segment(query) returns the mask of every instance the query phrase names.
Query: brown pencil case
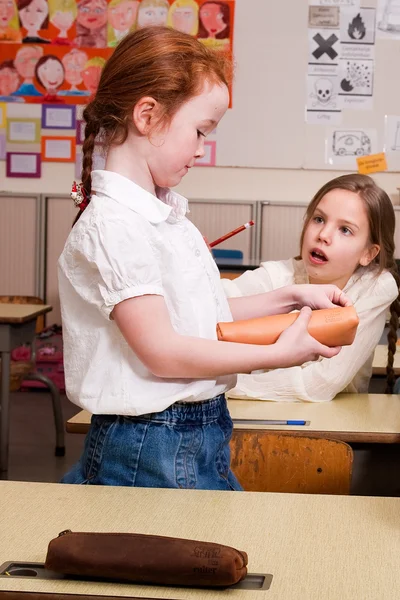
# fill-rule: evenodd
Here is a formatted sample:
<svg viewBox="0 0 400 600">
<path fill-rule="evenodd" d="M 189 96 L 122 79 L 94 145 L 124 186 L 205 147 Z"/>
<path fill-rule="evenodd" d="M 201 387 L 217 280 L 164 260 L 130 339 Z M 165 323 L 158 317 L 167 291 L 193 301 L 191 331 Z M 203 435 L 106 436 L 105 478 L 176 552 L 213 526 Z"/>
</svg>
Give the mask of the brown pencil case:
<svg viewBox="0 0 400 600">
<path fill-rule="evenodd" d="M 222 322 L 217 324 L 217 335 L 219 340 L 231 342 L 266 345 L 275 343 L 283 331 L 295 322 L 300 313 L 284 314 L 231 322 Z M 330 347 L 349 345 L 354 341 L 359 321 L 357 314 L 353 306 L 328 309 L 313 310 L 308 327 L 309 334 L 321 343 Z"/>
<path fill-rule="evenodd" d="M 97 578 L 158 585 L 208 587 L 213 586 L 224 587 L 235 584 L 247 575 L 247 554 L 231 547 L 215 543 L 160 536 L 129 533 L 111 533 L 73 532 L 67 529 L 49 543 L 45 564 L 45 568 L 60 573 L 82 577 Z"/>
</svg>

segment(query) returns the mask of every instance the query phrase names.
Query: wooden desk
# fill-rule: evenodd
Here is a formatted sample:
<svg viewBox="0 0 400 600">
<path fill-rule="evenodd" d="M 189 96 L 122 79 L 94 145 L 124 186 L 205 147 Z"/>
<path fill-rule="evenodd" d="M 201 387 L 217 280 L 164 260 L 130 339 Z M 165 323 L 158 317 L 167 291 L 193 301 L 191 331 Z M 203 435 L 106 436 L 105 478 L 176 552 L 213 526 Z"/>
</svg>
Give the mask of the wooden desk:
<svg viewBox="0 0 400 600">
<path fill-rule="evenodd" d="M 260 266 L 260 261 L 257 259 L 243 259 L 221 258 L 216 258 L 215 261 L 219 269 L 222 278 L 229 279 L 234 279 L 238 277 L 243 273 L 248 270 L 254 270 Z"/>
<path fill-rule="evenodd" d="M 257 259 L 246 259 L 224 258 L 216 258 L 215 261 L 218 267 L 221 272 L 228 271 L 234 272 L 235 271 L 239 273 L 239 274 L 248 270 L 253 270 L 259 267 L 261 261 Z"/>
<path fill-rule="evenodd" d="M 216 600 L 221 598 L 247 600 L 398 600 L 400 584 L 399 554 L 400 498 L 221 492 L 48 484 L 13 482 L 0 482 L 0 564 L 11 561 L 44 562 L 49 540 L 67 528 L 76 531 L 138 532 L 219 542 L 247 551 L 249 558 L 249 572 L 273 574 L 272 584 L 268 591 L 218 590 L 191 590 L 184 588 L 165 588 L 137 585 L 0 577 L 0 599 L 22 600 L 26 597 L 16 592 L 57 593 L 94 595 L 118 597 L 188 600 Z"/>
<path fill-rule="evenodd" d="M 8 461 L 9 433 L 9 404 L 10 354 L 11 350 L 19 345 L 26 343 L 34 344 L 35 336 L 35 329 L 37 317 L 51 311 L 52 307 L 48 305 L 12 304 L 0 303 L 0 336 L 1 378 L 0 417 L 0 478 L 7 477 Z"/>
<path fill-rule="evenodd" d="M 378 345 L 375 350 L 372 368 L 373 375 L 382 375 L 386 376 L 386 370 L 388 349 L 387 345 Z M 398 346 L 396 354 L 394 356 L 394 369 L 396 376 L 400 375 L 400 346 Z"/>
<path fill-rule="evenodd" d="M 305 435 L 309 434 L 319 437 L 336 439 L 348 442 L 379 443 L 400 443 L 400 397 L 396 395 L 372 394 L 339 394 L 333 401 L 326 403 L 289 403 L 268 402 L 252 400 L 229 400 L 228 405 L 235 427 L 249 429 L 265 429 L 281 433 L 288 432 L 299 435 Z M 89 428 L 91 415 L 87 411 L 82 411 L 67 421 L 66 430 L 71 433 L 86 433 Z M 267 425 L 261 422 L 266 419 L 283 420 L 305 420 L 310 422 L 310 426 L 287 426 Z M 236 421 L 245 419 L 253 422 L 240 423 Z"/>
</svg>

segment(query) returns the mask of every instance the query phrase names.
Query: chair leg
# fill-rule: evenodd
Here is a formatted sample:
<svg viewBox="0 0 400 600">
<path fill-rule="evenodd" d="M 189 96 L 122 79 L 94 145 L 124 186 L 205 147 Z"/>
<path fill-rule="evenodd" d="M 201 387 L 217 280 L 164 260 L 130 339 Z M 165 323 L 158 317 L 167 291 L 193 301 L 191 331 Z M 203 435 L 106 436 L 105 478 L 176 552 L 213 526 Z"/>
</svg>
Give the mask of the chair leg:
<svg viewBox="0 0 400 600">
<path fill-rule="evenodd" d="M 37 372 L 33 372 L 26 376 L 25 380 L 36 380 L 45 384 L 49 389 L 51 394 L 52 400 L 54 418 L 56 433 L 56 439 L 55 456 L 65 456 L 64 425 L 63 419 L 60 394 L 58 389 L 51 379 Z"/>
</svg>

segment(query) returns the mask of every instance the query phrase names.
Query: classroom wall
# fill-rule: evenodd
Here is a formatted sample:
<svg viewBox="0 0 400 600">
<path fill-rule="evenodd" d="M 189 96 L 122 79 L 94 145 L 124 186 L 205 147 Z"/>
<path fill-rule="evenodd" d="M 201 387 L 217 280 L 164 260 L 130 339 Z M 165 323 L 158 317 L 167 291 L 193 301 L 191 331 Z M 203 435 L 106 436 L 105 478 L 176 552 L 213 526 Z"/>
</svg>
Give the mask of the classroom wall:
<svg viewBox="0 0 400 600">
<path fill-rule="evenodd" d="M 339 171 L 281 169 L 265 169 L 209 167 L 196 167 L 191 170 L 176 190 L 190 199 L 193 198 L 220 200 L 232 199 L 278 201 L 298 203 L 307 203 L 322 184 L 343 173 Z M 47 163 L 42 164 L 42 179 L 5 178 L 5 162 L 0 161 L 0 191 L 29 193 L 58 194 L 68 195 L 74 178 L 74 165 L 69 164 Z M 390 196 L 394 204 L 400 204 L 397 187 L 400 187 L 400 173 L 379 173 L 374 175 L 376 182 L 383 187 Z"/>
</svg>

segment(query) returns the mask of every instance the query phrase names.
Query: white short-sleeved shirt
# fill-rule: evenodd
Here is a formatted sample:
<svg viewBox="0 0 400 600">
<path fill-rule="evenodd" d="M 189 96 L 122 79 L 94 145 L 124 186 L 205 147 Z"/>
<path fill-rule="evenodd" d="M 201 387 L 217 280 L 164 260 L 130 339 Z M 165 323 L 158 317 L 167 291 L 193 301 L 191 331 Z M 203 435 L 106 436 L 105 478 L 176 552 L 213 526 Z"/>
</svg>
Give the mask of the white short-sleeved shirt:
<svg viewBox="0 0 400 600">
<path fill-rule="evenodd" d="M 305 363 L 300 366 L 250 374 L 239 374 L 236 387 L 228 393 L 234 397 L 245 397 L 277 401 L 299 401 L 322 402 L 332 400 L 339 392 L 366 393 L 372 372 L 372 363 L 374 351 L 383 331 L 388 308 L 398 295 L 397 285 L 392 275 L 386 271 L 379 274 L 370 268 L 359 268 L 349 280 L 344 288 L 344 292 L 352 301 L 359 317 L 359 324 L 353 344 L 342 348 L 339 354 L 330 359 L 322 358 L 318 361 Z M 233 281 L 223 279 L 223 285 L 228 297 L 237 297 L 263 293 L 289 285 L 309 283 L 307 271 L 302 260 L 289 259 L 282 261 L 272 261 L 261 263 L 260 268 L 253 271 L 248 271 Z"/>
<path fill-rule="evenodd" d="M 216 324 L 220 321 L 231 321 L 232 317 L 227 299 L 222 288 L 218 269 L 199 231 L 186 217 L 187 200 L 171 190 L 159 189 L 156 197 L 126 178 L 113 172 L 99 170 L 92 173 L 92 188 L 94 192 L 90 203 L 70 233 L 59 261 L 59 285 L 62 316 L 66 386 L 68 397 L 76 404 L 95 414 L 137 415 L 161 411 L 177 401 L 190 402 L 206 400 L 224 392 L 235 384 L 236 376 L 225 376 L 207 379 L 165 379 L 154 376 L 139 360 L 127 343 L 110 315 L 115 305 L 128 298 L 151 294 L 163 296 L 168 308 L 173 328 L 181 335 L 216 340 Z M 149 335 L 156 336 L 157 331 L 149 331 Z"/>
</svg>

